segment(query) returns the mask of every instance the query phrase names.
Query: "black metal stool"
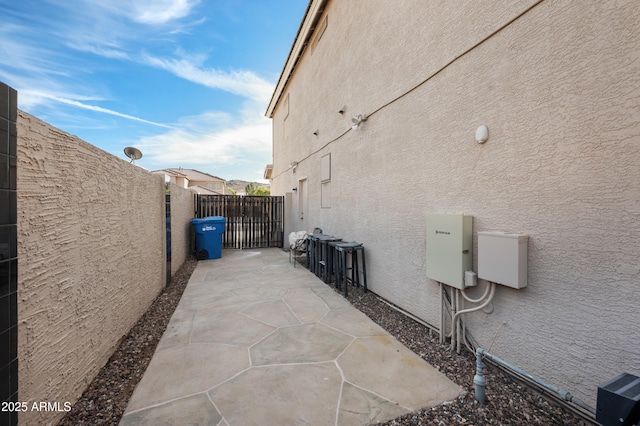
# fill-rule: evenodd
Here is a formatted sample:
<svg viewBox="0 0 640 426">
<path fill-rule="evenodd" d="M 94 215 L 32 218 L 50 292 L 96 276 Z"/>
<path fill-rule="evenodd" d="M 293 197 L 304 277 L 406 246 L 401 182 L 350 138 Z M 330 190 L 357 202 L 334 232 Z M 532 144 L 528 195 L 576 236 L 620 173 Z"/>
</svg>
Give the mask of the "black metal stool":
<svg viewBox="0 0 640 426">
<path fill-rule="evenodd" d="M 331 270 L 332 260 L 329 255 L 330 251 L 329 244 L 332 243 L 342 241 L 342 239 L 338 237 L 324 235 L 317 238 L 316 243 L 316 267 L 315 274 L 323 279 L 324 282 L 327 282 L 331 274 Z"/>
<path fill-rule="evenodd" d="M 312 234 L 307 234 L 307 266 L 311 272 L 314 272 L 317 265 L 316 253 L 317 249 L 317 239 L 323 235 L 323 229 L 315 227 Z"/>
<path fill-rule="evenodd" d="M 363 243 L 352 242 L 348 243 L 335 243 L 335 247 L 336 283 L 336 288 L 340 288 L 343 284 L 344 296 L 348 297 L 348 270 L 351 270 L 351 283 L 360 286 L 360 280 L 358 266 L 358 252 L 361 252 L 362 256 L 363 287 L 365 292 L 367 292 L 366 265 L 365 252 Z M 351 266 L 346 263 L 350 256 L 351 262 Z"/>
<path fill-rule="evenodd" d="M 330 242 L 326 245 L 328 245 L 328 254 L 327 259 L 331 262 L 328 268 L 328 279 L 325 283 L 329 283 L 333 282 L 333 275 L 337 281 L 338 277 L 337 265 L 338 265 L 336 246 L 339 244 L 346 244 L 347 242 L 339 241 L 337 242 Z"/>
<path fill-rule="evenodd" d="M 323 234 L 308 234 L 307 237 L 308 237 L 307 242 L 308 243 L 307 250 L 307 266 L 311 272 L 315 273 L 316 267 L 316 260 L 317 240 Z"/>
</svg>

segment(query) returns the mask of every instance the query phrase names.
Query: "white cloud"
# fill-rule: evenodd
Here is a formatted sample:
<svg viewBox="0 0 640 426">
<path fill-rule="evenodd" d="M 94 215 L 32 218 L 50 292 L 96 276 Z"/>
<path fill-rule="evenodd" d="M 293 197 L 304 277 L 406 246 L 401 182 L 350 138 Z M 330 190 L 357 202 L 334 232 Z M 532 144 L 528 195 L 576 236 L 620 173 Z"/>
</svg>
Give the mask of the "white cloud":
<svg viewBox="0 0 640 426">
<path fill-rule="evenodd" d="M 148 24 L 162 24 L 185 17 L 190 13 L 191 9 L 199 3 L 199 1 L 183 0 L 157 0 L 153 1 L 143 0 L 132 1 L 126 0 L 123 3 L 131 6 L 133 14 L 132 19 L 138 22 Z"/>
<path fill-rule="evenodd" d="M 183 18 L 189 15 L 193 9 L 200 3 L 200 0 L 114 0 L 99 2 L 92 0 L 68 1 L 70 0 L 46 0 L 50 3 L 55 5 L 56 7 L 68 9 L 73 14 L 91 15 L 98 19 L 118 20 L 113 18 L 114 16 L 123 17 L 131 21 L 143 24 L 152 25 L 157 25 L 166 24 Z"/>
<path fill-rule="evenodd" d="M 227 72 L 215 69 L 208 69 L 200 68 L 197 60 L 195 61 L 187 59 L 166 59 L 154 57 L 150 55 L 144 55 L 143 60 L 146 64 L 166 70 L 181 78 L 208 87 L 222 90 L 264 103 L 266 104 L 270 98 L 273 90 L 273 85 L 250 71 L 233 71 Z"/>
<path fill-rule="evenodd" d="M 185 32 L 185 28 L 201 23 L 202 19 L 195 22 L 184 22 L 201 0 L 114 0 L 98 2 L 94 0 L 46 0 L 53 6 L 48 17 L 42 18 L 42 31 L 51 32 L 51 43 L 59 43 L 73 49 L 115 59 L 129 59 L 144 41 L 163 38 L 165 42 L 169 41 L 164 37 L 168 34 L 177 34 Z"/>
<path fill-rule="evenodd" d="M 62 98 L 53 96 L 49 96 L 52 100 L 84 109 L 116 116 L 123 118 L 148 124 L 155 126 L 172 129 L 173 127 L 168 125 L 147 120 L 134 116 L 122 113 L 116 111 L 93 105 L 86 104 L 70 99 Z"/>
<path fill-rule="evenodd" d="M 186 164 L 214 166 L 218 165 L 233 164 L 239 165 L 253 161 L 256 157 L 263 158 L 270 155 L 271 145 L 271 125 L 270 120 L 258 114 L 252 114 L 235 123 L 227 113 L 209 112 L 200 115 L 182 118 L 176 128 L 165 133 L 140 139 L 136 144 L 143 150 L 148 161 L 161 167 L 170 166 L 175 167 Z"/>
<path fill-rule="evenodd" d="M 96 43 L 89 40 L 70 40 L 67 44 L 68 47 L 75 50 L 91 53 L 103 57 L 121 60 L 131 60 L 131 55 L 116 45 L 112 44 L 110 45 L 104 42 Z"/>
<path fill-rule="evenodd" d="M 72 99 L 79 102 L 84 101 L 99 101 L 106 100 L 101 96 L 95 95 L 93 89 L 85 86 L 82 82 L 79 82 L 73 87 L 65 83 L 65 79 L 58 80 L 45 75 L 25 75 L 20 73 L 0 72 L 0 78 L 7 78 L 18 92 L 19 109 L 29 111 L 40 108 L 55 108 L 55 105 L 60 103 L 59 99 Z"/>
<path fill-rule="evenodd" d="M 65 77 L 69 75 L 69 71 L 64 67 L 64 59 L 61 54 L 57 54 L 45 46 L 40 45 L 37 41 L 30 41 L 27 36 L 31 32 L 28 28 L 12 25 L 6 27 L 0 28 L 0 50 L 3 60 L 0 60 L 0 70 L 5 69 L 19 70 L 19 75 L 32 74 L 36 74 L 40 76 L 49 75 L 60 77 Z M 26 37 L 15 36 L 17 33 Z"/>
</svg>

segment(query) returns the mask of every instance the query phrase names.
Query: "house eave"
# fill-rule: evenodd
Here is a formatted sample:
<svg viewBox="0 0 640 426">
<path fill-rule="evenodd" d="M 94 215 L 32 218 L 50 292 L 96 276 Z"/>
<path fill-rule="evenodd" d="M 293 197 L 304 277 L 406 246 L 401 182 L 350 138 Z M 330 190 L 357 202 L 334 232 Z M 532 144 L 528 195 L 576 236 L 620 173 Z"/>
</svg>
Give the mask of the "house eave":
<svg viewBox="0 0 640 426">
<path fill-rule="evenodd" d="M 311 0 L 308 6 L 283 69 L 271 98 L 265 115 L 269 118 L 273 118 L 274 112 L 297 65 L 297 64 L 304 53 L 311 37 L 324 10 L 329 0 Z"/>
<path fill-rule="evenodd" d="M 272 178 L 273 166 L 273 164 L 267 164 L 263 175 L 264 179 L 269 180 Z"/>
</svg>

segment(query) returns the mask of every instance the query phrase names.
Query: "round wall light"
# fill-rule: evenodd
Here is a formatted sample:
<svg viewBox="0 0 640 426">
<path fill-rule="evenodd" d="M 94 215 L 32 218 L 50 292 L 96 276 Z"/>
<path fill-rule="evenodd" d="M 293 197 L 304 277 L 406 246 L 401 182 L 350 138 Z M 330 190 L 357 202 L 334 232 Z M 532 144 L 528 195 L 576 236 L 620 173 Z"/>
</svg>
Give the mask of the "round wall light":
<svg viewBox="0 0 640 426">
<path fill-rule="evenodd" d="M 481 144 L 485 143 L 488 139 L 489 134 L 488 132 L 488 128 L 486 125 L 482 125 L 477 128 L 475 136 L 477 143 Z"/>
</svg>

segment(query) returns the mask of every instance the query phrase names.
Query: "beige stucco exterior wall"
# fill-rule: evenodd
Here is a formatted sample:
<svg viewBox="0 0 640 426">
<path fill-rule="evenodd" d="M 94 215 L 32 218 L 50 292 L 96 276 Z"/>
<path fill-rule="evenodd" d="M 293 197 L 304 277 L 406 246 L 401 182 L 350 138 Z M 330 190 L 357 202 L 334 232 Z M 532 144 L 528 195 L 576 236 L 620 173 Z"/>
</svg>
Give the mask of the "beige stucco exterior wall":
<svg viewBox="0 0 640 426">
<path fill-rule="evenodd" d="M 74 402 L 108 359 L 119 341 L 146 310 L 166 284 L 164 186 L 162 176 L 156 176 L 133 164 L 115 157 L 24 112 L 18 113 L 18 245 L 19 255 L 18 302 L 19 339 L 18 343 L 20 400 L 30 402 Z M 20 424 L 55 424 L 65 412 L 20 412 Z"/>
<path fill-rule="evenodd" d="M 274 156 L 272 195 L 291 194 L 293 201 L 287 227 L 291 230 L 323 228 L 326 233 L 366 244 L 369 287 L 376 293 L 434 325 L 439 325 L 440 306 L 437 283 L 425 277 L 425 213 L 463 213 L 474 216 L 474 267 L 477 271 L 477 232 L 493 230 L 529 234 L 528 287 L 520 290 L 498 287 L 492 313 L 478 312 L 465 316 L 468 328 L 481 347 L 594 405 L 598 385 L 625 371 L 640 375 L 640 350 L 637 343 L 640 291 L 640 62 L 640 8 L 636 1 L 561 2 L 555 1 L 402 2 L 402 8 L 382 0 L 359 2 L 335 0 L 327 4 L 328 26 L 316 46 L 312 40 L 299 62 L 273 115 Z M 321 156 L 331 153 L 330 208 L 321 208 Z M 489 141 L 482 145 L 475 143 L 475 129 L 482 124 L 489 126 Z M 358 131 L 349 130 L 355 114 L 371 115 Z M 300 204 L 309 205 L 300 221 Z M 295 174 L 289 164 L 298 161 Z"/>
<path fill-rule="evenodd" d="M 197 193 L 191 189 L 186 189 L 174 184 L 170 184 L 171 202 L 171 275 L 173 276 L 182 265 L 189 255 L 190 250 L 191 220 L 194 216 L 194 198 Z"/>
</svg>

